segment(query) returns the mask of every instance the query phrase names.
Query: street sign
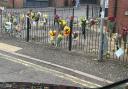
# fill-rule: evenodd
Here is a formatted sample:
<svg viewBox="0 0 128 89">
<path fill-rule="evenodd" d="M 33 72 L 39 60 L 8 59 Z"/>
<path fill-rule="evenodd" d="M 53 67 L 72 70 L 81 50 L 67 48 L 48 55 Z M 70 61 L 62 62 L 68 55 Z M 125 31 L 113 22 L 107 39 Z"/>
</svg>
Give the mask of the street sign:
<svg viewBox="0 0 128 89">
<path fill-rule="evenodd" d="M 109 0 L 105 0 L 105 8 L 108 8 L 109 4 Z M 100 6 L 103 7 L 104 5 L 104 0 L 101 0 L 100 2 Z"/>
<path fill-rule="evenodd" d="M 0 7 L 0 14 L 1 16 L 3 9 L 4 11 L 4 7 Z"/>
<path fill-rule="evenodd" d="M 105 18 L 105 11 L 102 11 L 101 14 L 101 18 Z"/>
<path fill-rule="evenodd" d="M 4 7 L 0 7 L 0 10 L 4 10 Z"/>
</svg>

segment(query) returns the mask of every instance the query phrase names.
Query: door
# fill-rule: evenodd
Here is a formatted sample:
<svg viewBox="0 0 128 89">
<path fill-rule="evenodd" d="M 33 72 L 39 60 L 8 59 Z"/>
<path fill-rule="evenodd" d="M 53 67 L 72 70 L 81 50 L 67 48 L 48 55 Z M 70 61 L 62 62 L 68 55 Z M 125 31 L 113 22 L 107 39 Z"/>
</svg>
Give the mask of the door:
<svg viewBox="0 0 128 89">
<path fill-rule="evenodd" d="M 83 4 L 97 4 L 97 0 L 80 0 L 80 3 Z"/>
<path fill-rule="evenodd" d="M 29 8 L 33 7 L 37 8 L 44 7 L 48 7 L 48 0 L 26 0 L 25 7 Z"/>
</svg>

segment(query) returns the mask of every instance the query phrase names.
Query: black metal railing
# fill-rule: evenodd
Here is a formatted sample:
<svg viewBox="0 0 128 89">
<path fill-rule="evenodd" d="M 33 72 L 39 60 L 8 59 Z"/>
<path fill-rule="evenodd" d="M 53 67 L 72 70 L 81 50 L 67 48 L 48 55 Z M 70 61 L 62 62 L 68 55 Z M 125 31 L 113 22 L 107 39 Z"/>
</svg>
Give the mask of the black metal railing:
<svg viewBox="0 0 128 89">
<path fill-rule="evenodd" d="M 36 42 L 40 42 L 46 45 L 53 47 L 64 48 L 69 50 L 73 50 L 80 51 L 91 56 L 97 57 L 97 55 L 99 52 L 99 47 L 100 27 L 100 23 L 99 14 L 100 8 L 99 6 L 92 5 L 88 5 L 78 8 L 53 8 L 49 9 L 45 8 L 45 9 L 41 8 L 35 9 L 37 8 L 31 8 L 32 10 L 33 17 L 28 15 L 28 18 L 26 18 L 26 15 L 31 13 L 30 12 L 28 13 L 29 9 L 7 9 L 2 12 L 2 22 L 1 24 L 2 28 L 1 32 L 3 35 L 3 37 L 15 38 L 19 40 L 23 40 L 29 42 L 31 41 Z M 118 24 L 115 25 L 116 22 L 113 22 L 106 20 L 106 24 L 104 25 L 103 48 L 104 59 L 115 59 L 120 60 L 124 62 L 128 62 L 128 44 L 127 40 L 128 40 L 126 33 L 124 36 L 122 32 L 120 34 L 120 29 L 127 29 L 128 27 Z M 123 50 L 123 53 L 116 55 L 117 51 L 122 52 Z M 35 16 L 39 14 L 39 19 Z M 112 30 L 114 30 L 116 26 L 116 31 Z M 122 36 L 120 36 L 121 34 L 122 33 Z"/>
</svg>

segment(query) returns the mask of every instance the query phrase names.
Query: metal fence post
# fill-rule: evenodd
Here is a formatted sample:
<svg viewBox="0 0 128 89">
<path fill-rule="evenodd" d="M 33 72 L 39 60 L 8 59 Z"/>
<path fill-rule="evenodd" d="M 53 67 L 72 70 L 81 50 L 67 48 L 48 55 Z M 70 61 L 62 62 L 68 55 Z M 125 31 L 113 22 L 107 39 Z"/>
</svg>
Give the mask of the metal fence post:
<svg viewBox="0 0 128 89">
<path fill-rule="evenodd" d="M 87 20 L 89 17 L 89 5 L 87 3 L 86 14 Z"/>
<path fill-rule="evenodd" d="M 54 8 L 54 27 L 55 25 L 55 20 L 56 12 L 56 8 Z"/>
<path fill-rule="evenodd" d="M 2 27 L 3 22 L 2 18 L 3 19 L 2 17 L 4 16 L 2 15 L 3 13 L 2 12 L 4 11 L 0 10 L 1 12 L 1 31 L 2 33 L 3 25 Z"/>
<path fill-rule="evenodd" d="M 93 13 L 94 9 L 93 7 L 94 7 L 92 4 L 92 19 L 94 16 L 94 11 Z"/>
<path fill-rule="evenodd" d="M 0 7 L 0 11 L 1 19 L 1 33 L 3 29 L 3 11 L 6 9 L 4 7 Z"/>
<path fill-rule="evenodd" d="M 27 19 L 27 42 L 29 42 L 29 34 L 30 24 L 30 20 L 28 16 Z"/>
<path fill-rule="evenodd" d="M 101 7 L 102 7 L 101 17 L 100 30 L 100 40 L 99 45 L 100 49 L 99 47 L 99 53 L 98 60 L 101 61 L 103 60 L 103 41 L 104 43 L 103 39 L 104 35 L 103 34 L 104 20 L 105 14 L 105 0 L 103 0 Z"/>
<path fill-rule="evenodd" d="M 70 22 L 70 28 L 71 32 L 70 30 L 69 41 L 69 51 L 71 51 L 72 47 L 72 32 L 73 26 L 74 14 L 74 7 L 73 10 Z"/>
<path fill-rule="evenodd" d="M 56 8 L 54 8 L 54 15 L 56 15 Z"/>
</svg>

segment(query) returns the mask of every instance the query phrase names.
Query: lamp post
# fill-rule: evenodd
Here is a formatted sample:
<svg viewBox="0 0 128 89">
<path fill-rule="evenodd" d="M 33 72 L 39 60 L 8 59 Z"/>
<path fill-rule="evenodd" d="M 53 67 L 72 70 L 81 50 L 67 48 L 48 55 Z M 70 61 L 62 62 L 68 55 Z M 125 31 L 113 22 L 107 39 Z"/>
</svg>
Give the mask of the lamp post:
<svg viewBox="0 0 128 89">
<path fill-rule="evenodd" d="M 103 39 L 104 35 L 103 37 L 103 30 L 104 28 L 103 29 L 104 25 L 105 11 L 105 0 L 101 0 L 101 6 L 102 10 L 101 13 L 101 17 L 100 30 L 100 38 L 99 47 L 99 51 L 98 60 L 101 61 L 103 60 L 103 41 L 104 43 Z"/>
</svg>

